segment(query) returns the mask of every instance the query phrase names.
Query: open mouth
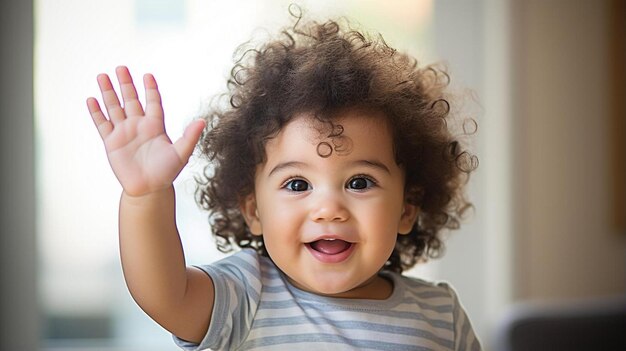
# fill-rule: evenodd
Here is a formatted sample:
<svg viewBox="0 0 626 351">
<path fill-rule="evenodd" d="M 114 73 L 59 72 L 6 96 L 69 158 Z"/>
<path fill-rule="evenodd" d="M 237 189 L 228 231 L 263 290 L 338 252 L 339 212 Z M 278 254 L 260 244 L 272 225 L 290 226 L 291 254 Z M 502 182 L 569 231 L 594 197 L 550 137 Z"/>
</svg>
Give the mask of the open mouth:
<svg viewBox="0 0 626 351">
<path fill-rule="evenodd" d="M 349 249 L 352 244 L 346 241 L 338 239 L 323 239 L 312 242 L 308 244 L 313 250 L 329 255 L 333 255 L 338 254 L 345 251 Z"/>
<path fill-rule="evenodd" d="M 321 239 L 305 244 L 314 257 L 325 263 L 335 263 L 340 262 L 348 258 L 353 250 L 355 244 L 339 239 Z"/>
</svg>

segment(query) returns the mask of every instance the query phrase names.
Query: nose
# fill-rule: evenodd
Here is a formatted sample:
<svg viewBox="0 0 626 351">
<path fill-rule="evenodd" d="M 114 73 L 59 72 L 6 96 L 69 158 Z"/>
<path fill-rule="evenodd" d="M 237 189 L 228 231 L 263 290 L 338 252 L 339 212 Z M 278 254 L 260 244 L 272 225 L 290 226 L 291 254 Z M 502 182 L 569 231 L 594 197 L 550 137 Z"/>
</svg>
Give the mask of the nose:
<svg viewBox="0 0 626 351">
<path fill-rule="evenodd" d="M 347 220 L 350 216 L 349 211 L 340 195 L 331 193 L 327 193 L 323 194 L 318 194 L 314 200 L 310 213 L 311 220 L 316 222 L 329 221 L 334 221 L 339 222 Z"/>
</svg>

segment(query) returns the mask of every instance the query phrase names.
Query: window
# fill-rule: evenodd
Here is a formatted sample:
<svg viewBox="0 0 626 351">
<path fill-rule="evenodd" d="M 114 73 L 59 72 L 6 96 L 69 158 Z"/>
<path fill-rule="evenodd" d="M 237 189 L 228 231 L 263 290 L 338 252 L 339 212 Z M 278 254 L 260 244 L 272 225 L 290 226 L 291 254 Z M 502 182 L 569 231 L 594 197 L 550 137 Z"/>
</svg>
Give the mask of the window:
<svg viewBox="0 0 626 351">
<path fill-rule="evenodd" d="M 288 1 L 209 1 L 147 0 L 98 2 L 75 0 L 37 0 L 35 4 L 35 104 L 38 247 L 40 255 L 40 293 L 45 315 L 44 335 L 46 349 L 101 348 L 175 350 L 170 335 L 158 326 L 135 305 L 125 287 L 119 262 L 117 235 L 117 205 L 121 189 L 108 165 L 102 144 L 86 110 L 85 99 L 89 96 L 100 97 L 95 78 L 101 72 L 113 74 L 115 66 L 122 64 L 129 66 L 136 83 L 140 83 L 143 73 L 150 72 L 156 76 L 162 92 L 166 116 L 166 128 L 173 139 L 178 137 L 187 123 L 199 113 L 208 98 L 223 91 L 235 48 L 252 36 L 263 36 L 265 27 L 271 32 L 280 26 L 289 24 Z M 365 28 L 381 32 L 389 43 L 410 52 L 425 62 L 432 61 L 430 24 L 433 5 L 430 0 L 385 2 L 381 1 L 311 1 L 302 2 L 304 8 L 311 17 L 346 15 Z M 199 264 L 213 261 L 222 256 L 215 248 L 206 216 L 194 202 L 194 175 L 203 165 L 193 158 L 175 183 L 177 191 L 177 217 L 188 264 Z"/>
</svg>

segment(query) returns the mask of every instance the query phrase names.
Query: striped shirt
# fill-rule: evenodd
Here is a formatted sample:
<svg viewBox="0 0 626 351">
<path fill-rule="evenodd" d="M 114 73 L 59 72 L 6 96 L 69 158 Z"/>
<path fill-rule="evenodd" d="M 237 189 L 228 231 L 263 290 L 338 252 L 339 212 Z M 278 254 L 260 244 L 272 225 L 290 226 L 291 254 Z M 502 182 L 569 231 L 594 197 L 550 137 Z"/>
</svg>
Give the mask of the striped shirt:
<svg viewBox="0 0 626 351">
<path fill-rule="evenodd" d="M 481 350 L 480 344 L 475 336 L 469 320 L 454 291 L 445 283 L 435 284 L 385 271 L 380 274 L 393 282 L 393 294 L 386 300 L 345 299 L 321 296 L 301 290 L 290 284 L 284 275 L 268 258 L 260 256 L 253 250 L 246 249 L 210 265 L 199 267 L 212 278 L 215 288 L 215 303 L 209 329 L 199 346 L 174 337 L 176 344 L 186 350 L 394 350 Z"/>
</svg>

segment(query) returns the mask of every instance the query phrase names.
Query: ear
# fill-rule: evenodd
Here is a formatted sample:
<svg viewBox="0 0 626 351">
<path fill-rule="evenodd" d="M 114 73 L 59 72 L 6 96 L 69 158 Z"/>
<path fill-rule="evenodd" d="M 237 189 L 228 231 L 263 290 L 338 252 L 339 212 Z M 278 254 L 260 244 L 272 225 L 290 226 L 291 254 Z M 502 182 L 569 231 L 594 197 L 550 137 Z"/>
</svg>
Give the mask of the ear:
<svg viewBox="0 0 626 351">
<path fill-rule="evenodd" d="M 403 208 L 399 224 L 398 234 L 408 234 L 412 229 L 419 213 L 419 209 L 418 206 L 410 204 L 408 202 L 404 202 Z"/>
<path fill-rule="evenodd" d="M 262 235 L 262 225 L 260 220 L 256 203 L 256 199 L 254 193 L 252 193 L 244 198 L 240 203 L 240 209 L 245 221 L 253 235 Z"/>
</svg>

